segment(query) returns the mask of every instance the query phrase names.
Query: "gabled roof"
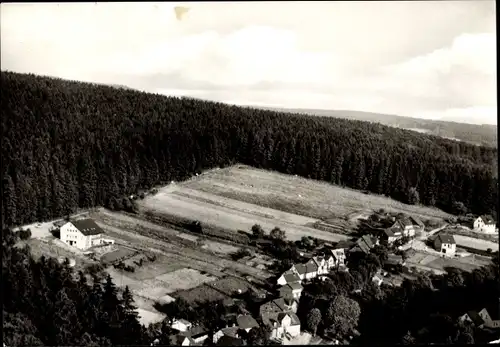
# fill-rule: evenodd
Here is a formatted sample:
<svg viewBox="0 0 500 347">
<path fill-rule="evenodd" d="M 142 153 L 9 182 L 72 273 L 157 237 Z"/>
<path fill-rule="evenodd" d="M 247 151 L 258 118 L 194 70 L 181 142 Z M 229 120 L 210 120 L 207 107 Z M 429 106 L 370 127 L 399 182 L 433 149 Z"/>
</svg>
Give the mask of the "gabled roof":
<svg viewBox="0 0 500 347">
<path fill-rule="evenodd" d="M 495 224 L 495 222 L 493 218 L 491 217 L 493 216 L 487 215 L 482 215 L 480 216 L 484 223 L 488 225 Z"/>
<path fill-rule="evenodd" d="M 301 281 L 299 276 L 297 274 L 293 273 L 294 274 L 285 274 L 284 277 L 286 282 L 289 283 L 299 282 Z"/>
<path fill-rule="evenodd" d="M 324 259 L 324 257 L 322 256 L 316 256 L 312 258 L 313 260 L 318 266 L 319 267 Z"/>
<path fill-rule="evenodd" d="M 189 331 L 189 335 L 194 338 L 197 338 L 208 334 L 208 330 L 206 327 L 199 325 L 192 327 Z"/>
<path fill-rule="evenodd" d="M 303 289 L 303 285 L 302 287 L 301 283 L 297 282 L 291 282 L 293 283 L 288 283 L 287 286 L 288 286 L 293 290 L 301 290 Z"/>
<path fill-rule="evenodd" d="M 393 228 L 388 228 L 390 229 L 385 229 L 384 232 L 387 237 L 394 237 L 395 235 L 395 234 L 392 229 Z"/>
<path fill-rule="evenodd" d="M 294 266 L 296 267 L 295 268 L 299 274 L 303 275 L 304 274 L 307 272 L 306 266 L 303 264 L 298 264 Z"/>
<path fill-rule="evenodd" d="M 187 339 L 190 341 L 190 345 L 194 344 L 195 342 L 192 338 L 186 335 L 186 334 L 181 333 L 179 334 L 169 336 L 170 344 L 173 345 L 182 345 L 183 341 Z"/>
<path fill-rule="evenodd" d="M 452 244 L 456 244 L 455 240 L 453 236 L 454 235 L 446 234 L 439 234 L 437 238 L 441 243 Z"/>
<path fill-rule="evenodd" d="M 286 316 L 289 316 L 291 319 L 291 325 L 300 325 L 300 321 L 296 314 L 292 312 L 289 312 L 285 313 L 280 313 L 277 318 L 280 323 L 281 325 L 281 323 Z"/>
<path fill-rule="evenodd" d="M 250 315 L 241 315 L 237 317 L 237 322 L 238 326 L 242 329 L 250 329 L 256 327 L 260 326 L 259 325 L 255 319 Z"/>
<path fill-rule="evenodd" d="M 413 216 L 411 216 L 410 219 L 414 224 L 415 225 L 419 225 L 417 226 L 423 227 L 425 226 L 423 222 L 417 217 Z"/>
<path fill-rule="evenodd" d="M 354 243 L 348 240 L 342 240 L 335 244 L 334 250 L 335 249 L 347 249 L 351 247 Z"/>
<path fill-rule="evenodd" d="M 292 307 L 295 302 L 296 305 L 296 301 L 295 300 L 281 297 L 280 298 L 273 300 L 273 302 L 279 310 L 280 311 L 289 311 L 291 307 Z"/>
<path fill-rule="evenodd" d="M 306 272 L 309 273 L 316 272 L 318 270 L 318 266 L 314 260 L 312 259 L 311 259 L 305 264 L 306 268 Z"/>
<path fill-rule="evenodd" d="M 241 329 L 237 326 L 233 326 L 235 327 L 229 327 L 221 329 L 222 333 L 226 336 L 237 337 L 238 330 Z"/>
<path fill-rule="evenodd" d="M 485 323 L 483 319 L 478 313 L 477 311 L 471 311 L 467 312 L 467 314 L 472 321 L 476 326 L 479 326 Z"/>
<path fill-rule="evenodd" d="M 387 264 L 402 264 L 404 261 L 402 256 L 393 254 L 389 254 L 387 260 L 384 262 Z"/>
<path fill-rule="evenodd" d="M 402 227 L 414 226 L 411 220 L 408 216 L 404 216 L 398 220 L 400 223 Z"/>
<path fill-rule="evenodd" d="M 105 232 L 91 219 L 83 219 L 81 220 L 71 221 L 71 223 L 85 236 L 102 234 Z"/>
</svg>

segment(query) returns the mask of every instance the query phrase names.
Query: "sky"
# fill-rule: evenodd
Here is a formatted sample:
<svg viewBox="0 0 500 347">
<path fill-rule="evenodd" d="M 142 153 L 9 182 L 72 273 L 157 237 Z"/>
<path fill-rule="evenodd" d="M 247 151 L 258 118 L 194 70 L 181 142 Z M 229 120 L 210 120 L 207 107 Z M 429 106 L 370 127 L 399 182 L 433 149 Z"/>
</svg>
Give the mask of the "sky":
<svg viewBox="0 0 500 347">
<path fill-rule="evenodd" d="M 1 70 L 31 73 L 92 82 L 124 85 L 149 92 L 179 96 L 188 96 L 236 104 L 298 108 L 365 111 L 480 124 L 497 124 L 496 77 L 496 26 L 494 1 L 477 1 L 303 2 L 89 3 L 25 3 L 1 4 Z"/>
</svg>

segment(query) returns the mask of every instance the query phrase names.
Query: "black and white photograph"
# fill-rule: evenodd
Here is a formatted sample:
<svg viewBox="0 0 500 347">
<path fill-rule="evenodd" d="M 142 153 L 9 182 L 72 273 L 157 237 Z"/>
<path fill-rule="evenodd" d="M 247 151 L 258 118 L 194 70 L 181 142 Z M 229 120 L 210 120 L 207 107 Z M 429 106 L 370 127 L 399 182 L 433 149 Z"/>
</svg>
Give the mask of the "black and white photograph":
<svg viewBox="0 0 500 347">
<path fill-rule="evenodd" d="M 44 346 L 159 346 L 354 345 L 500 344 L 500 271 L 498 209 L 497 68 L 496 2 L 492 0 L 430 1 L 251 1 L 187 2 L 4 2 L 0 4 L 1 128 L 2 319 L 3 347 Z"/>
</svg>

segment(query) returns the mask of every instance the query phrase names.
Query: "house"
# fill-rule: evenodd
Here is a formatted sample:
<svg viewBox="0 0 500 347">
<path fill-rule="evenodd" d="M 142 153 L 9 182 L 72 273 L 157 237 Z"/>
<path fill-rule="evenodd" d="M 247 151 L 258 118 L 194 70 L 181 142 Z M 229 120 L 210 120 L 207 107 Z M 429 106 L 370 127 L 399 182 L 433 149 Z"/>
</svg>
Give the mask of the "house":
<svg viewBox="0 0 500 347">
<path fill-rule="evenodd" d="M 188 332 L 188 334 L 196 344 L 199 344 L 204 342 L 208 337 L 209 331 L 205 327 L 201 325 L 199 325 L 192 327 Z"/>
<path fill-rule="evenodd" d="M 192 324 L 188 321 L 184 319 L 175 319 L 172 321 L 171 328 L 182 332 L 185 332 L 192 328 Z"/>
<path fill-rule="evenodd" d="M 473 225 L 473 229 L 474 231 L 478 231 L 483 233 L 494 234 L 496 231 L 496 224 L 492 217 L 488 215 L 482 215 L 484 216 L 480 216 L 474 220 Z"/>
<path fill-rule="evenodd" d="M 399 218 L 396 223 L 396 225 L 397 223 L 402 230 L 402 232 L 403 236 L 412 237 L 414 237 L 416 232 L 418 231 L 420 232 L 424 230 L 424 224 L 416 217 L 410 217 L 404 216 L 406 217 Z"/>
<path fill-rule="evenodd" d="M 185 334 L 180 333 L 180 334 L 173 335 L 169 336 L 169 344 L 171 345 L 186 346 L 190 346 L 195 345 L 195 341 L 190 337 Z"/>
<path fill-rule="evenodd" d="M 296 336 L 300 335 L 300 321 L 296 314 L 292 312 L 275 312 L 263 315 L 262 320 L 263 324 L 268 327 L 271 331 L 270 338 L 275 339 L 282 339 L 286 336 L 296 337 Z"/>
<path fill-rule="evenodd" d="M 287 284 L 297 282 L 301 282 L 301 279 L 298 274 L 289 270 L 288 271 L 284 273 L 278 278 L 277 283 L 277 284 L 282 286 Z"/>
<path fill-rule="evenodd" d="M 337 267 L 344 265 L 345 265 L 346 256 L 345 253 L 345 249 L 343 248 L 339 248 L 331 250 L 332 256 L 334 260 L 334 266 Z"/>
<path fill-rule="evenodd" d="M 314 260 L 312 259 L 310 259 L 305 265 L 306 270 L 305 277 L 306 280 L 312 279 L 318 276 L 318 266 Z"/>
<path fill-rule="evenodd" d="M 213 343 L 217 343 L 222 337 L 227 336 L 233 338 L 240 338 L 238 332 L 240 328 L 237 326 L 231 326 L 233 327 L 229 327 L 223 328 L 213 334 Z"/>
<path fill-rule="evenodd" d="M 323 275 L 328 273 L 329 271 L 328 263 L 326 261 L 324 257 L 320 256 L 316 256 L 312 258 L 312 259 L 317 266 L 318 267 L 317 274 L 318 275 Z"/>
<path fill-rule="evenodd" d="M 104 231 L 91 219 L 81 219 L 83 220 L 78 220 L 67 222 L 60 227 L 60 237 L 62 242 L 82 250 L 85 250 L 91 247 L 104 244 L 105 240 L 103 239 Z"/>
<path fill-rule="evenodd" d="M 306 278 L 306 274 L 307 270 L 305 265 L 303 264 L 298 264 L 294 266 L 294 268 L 297 274 L 301 280 L 304 280 Z"/>
<path fill-rule="evenodd" d="M 434 247 L 437 251 L 441 252 L 442 256 L 448 256 L 452 257 L 455 255 L 456 249 L 456 243 L 453 236 L 448 234 L 440 234 L 435 238 L 434 243 Z"/>
<path fill-rule="evenodd" d="M 250 315 L 239 315 L 237 318 L 237 324 L 240 329 L 244 330 L 248 333 L 251 329 L 258 327 L 259 327 L 259 325 L 255 319 Z"/>
<path fill-rule="evenodd" d="M 459 321 L 463 322 L 466 321 L 471 322 L 475 326 L 479 328 L 500 329 L 500 319 L 492 319 L 492 318 L 486 308 L 484 308 L 478 312 L 476 311 L 470 311 L 463 315 L 459 317 Z"/>
<path fill-rule="evenodd" d="M 356 244 L 351 250 L 351 252 L 364 252 L 365 254 L 369 254 L 371 249 L 375 247 L 378 243 L 378 241 L 375 237 L 367 235 L 363 235 L 363 236 L 359 238 L 356 242 Z"/>
<path fill-rule="evenodd" d="M 279 289 L 280 295 L 280 296 L 288 298 L 292 298 L 298 300 L 299 300 L 303 289 L 302 284 L 294 282 L 296 283 L 290 283 L 284 286 Z"/>
<path fill-rule="evenodd" d="M 296 313 L 298 306 L 298 302 L 291 298 L 283 297 L 279 298 L 271 301 L 261 305 L 259 309 L 259 314 L 261 318 L 265 314 L 276 312 L 291 312 Z"/>
<path fill-rule="evenodd" d="M 402 231 L 400 228 L 396 228 L 392 227 L 391 228 L 385 229 L 382 234 L 382 239 L 385 241 L 389 244 L 391 244 L 396 241 L 402 238 L 403 234 L 402 235 Z"/>
<path fill-rule="evenodd" d="M 387 260 L 383 263 L 386 265 L 390 267 L 394 267 L 400 265 L 404 266 L 405 265 L 405 261 L 404 261 L 402 256 L 401 255 L 389 254 Z"/>
</svg>

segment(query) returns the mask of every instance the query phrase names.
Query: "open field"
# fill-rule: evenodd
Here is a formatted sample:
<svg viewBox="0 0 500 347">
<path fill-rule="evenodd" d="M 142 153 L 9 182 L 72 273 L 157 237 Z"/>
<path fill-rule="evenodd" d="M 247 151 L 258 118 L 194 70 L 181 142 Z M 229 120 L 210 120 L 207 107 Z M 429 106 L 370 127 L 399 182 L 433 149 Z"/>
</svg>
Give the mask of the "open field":
<svg viewBox="0 0 500 347">
<path fill-rule="evenodd" d="M 492 251 L 498 251 L 499 249 L 498 242 L 494 242 L 475 238 L 470 237 L 461 235 L 455 235 L 453 236 L 456 242 L 458 247 L 463 246 L 486 251 L 488 249 L 492 249 Z"/>
<path fill-rule="evenodd" d="M 181 269 L 168 273 L 158 276 L 157 279 L 165 283 L 168 287 L 169 293 L 179 290 L 188 289 L 198 286 L 206 282 L 214 281 L 218 277 L 204 275 L 197 271 L 193 269 Z"/>
<path fill-rule="evenodd" d="M 200 221 L 202 224 L 234 231 L 241 230 L 249 231 L 254 224 L 259 224 L 268 232 L 277 226 L 286 231 L 287 239 L 292 240 L 300 240 L 302 236 L 311 236 L 330 241 L 336 242 L 347 239 L 347 236 L 316 229 L 304 225 L 316 221 L 313 219 L 291 214 L 276 210 L 267 209 L 265 214 L 273 217 L 264 217 L 260 206 L 245 203 L 245 208 L 232 209 L 232 205 L 237 206 L 240 202 L 225 198 L 225 207 L 218 203 L 213 204 L 206 199 L 201 202 L 197 197 L 199 193 L 193 194 L 194 198 L 186 197 L 193 191 L 180 185 L 163 187 L 156 195 L 147 197 L 138 204 L 143 211 L 150 211 L 156 214 L 174 215 L 183 218 Z M 205 196 L 210 195 L 205 192 Z M 217 196 L 213 196 L 214 201 Z"/>
<path fill-rule="evenodd" d="M 233 199 L 315 219 L 342 218 L 355 212 L 362 211 L 384 209 L 389 212 L 401 212 L 414 215 L 424 219 L 436 218 L 438 219 L 450 217 L 450 215 L 438 209 L 404 204 L 383 196 L 367 194 L 347 188 L 343 188 L 328 183 L 285 174 L 257 169 L 243 165 L 236 165 L 219 170 L 211 170 L 180 184 L 184 188 L 198 191 Z"/>
<path fill-rule="evenodd" d="M 240 248 L 234 246 L 217 242 L 212 242 L 214 241 L 206 240 L 208 241 L 204 241 L 204 245 L 200 248 L 205 249 L 211 251 L 215 253 L 224 254 L 231 254 L 237 251 Z"/>
<path fill-rule="evenodd" d="M 435 269 L 441 271 L 448 267 L 453 267 L 461 269 L 465 271 L 471 271 L 477 268 L 487 265 L 491 263 L 491 259 L 484 257 L 473 255 L 460 258 L 448 258 L 417 251 L 407 259 L 408 266 L 415 266 L 421 269 Z"/>
<path fill-rule="evenodd" d="M 222 300 L 230 298 L 228 296 L 211 287 L 206 284 L 188 290 L 184 290 L 171 294 L 175 299 L 182 298 L 191 304 L 195 304 L 197 302 L 204 302 L 208 301 L 210 302 Z"/>
</svg>

